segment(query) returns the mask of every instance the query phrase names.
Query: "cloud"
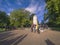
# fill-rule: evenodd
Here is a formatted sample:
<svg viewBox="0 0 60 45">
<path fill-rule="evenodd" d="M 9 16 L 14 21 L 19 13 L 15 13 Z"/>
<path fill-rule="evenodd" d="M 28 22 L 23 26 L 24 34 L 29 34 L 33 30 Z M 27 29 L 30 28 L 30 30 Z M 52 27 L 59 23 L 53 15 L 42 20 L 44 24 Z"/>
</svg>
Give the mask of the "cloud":
<svg viewBox="0 0 60 45">
<path fill-rule="evenodd" d="M 7 7 L 11 7 L 12 4 L 8 1 L 10 0 L 5 0 L 5 2 L 7 6 Z"/>
<path fill-rule="evenodd" d="M 42 6 L 39 6 L 37 10 L 38 12 L 42 12 L 40 11 L 43 10 Z"/>
<path fill-rule="evenodd" d="M 22 0 L 17 0 L 14 2 L 18 5 L 22 5 Z"/>
<path fill-rule="evenodd" d="M 8 8 L 7 16 L 8 15 L 10 15 L 10 12 L 14 10 L 13 8 Z"/>
<path fill-rule="evenodd" d="M 17 2 L 18 5 L 22 5 L 22 3 L 21 2 Z"/>
<path fill-rule="evenodd" d="M 9 8 L 8 11 L 10 12 L 14 10 L 13 8 Z"/>
<path fill-rule="evenodd" d="M 27 10 L 31 12 L 31 13 L 35 13 L 37 9 L 38 5 L 39 4 L 34 1 L 34 0 L 31 0 L 31 2 L 29 6 L 24 9 Z"/>
<path fill-rule="evenodd" d="M 27 10 L 31 12 L 32 13 L 40 13 L 43 9 L 44 11 L 44 6 L 41 4 L 40 4 L 39 0 L 37 3 L 35 0 L 31 0 L 31 2 L 29 6 L 24 9 Z M 42 2 L 42 1 L 41 0 L 41 2 Z"/>
<path fill-rule="evenodd" d="M 10 15 L 10 13 L 7 13 L 7 15 Z"/>
<path fill-rule="evenodd" d="M 30 11 L 31 13 L 35 13 L 37 8 L 37 6 L 38 4 L 34 5 L 30 5 L 26 8 L 24 9 Z"/>
<path fill-rule="evenodd" d="M 0 5 L 2 2 L 2 0 L 0 0 Z"/>
</svg>

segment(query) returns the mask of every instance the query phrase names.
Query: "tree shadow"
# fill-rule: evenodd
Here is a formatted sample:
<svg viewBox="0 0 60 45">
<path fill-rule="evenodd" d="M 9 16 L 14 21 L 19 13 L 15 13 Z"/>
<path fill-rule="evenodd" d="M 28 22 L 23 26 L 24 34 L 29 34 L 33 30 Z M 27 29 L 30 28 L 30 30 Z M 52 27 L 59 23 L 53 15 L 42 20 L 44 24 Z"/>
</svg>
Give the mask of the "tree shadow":
<svg viewBox="0 0 60 45">
<path fill-rule="evenodd" d="M 0 40 L 2 40 L 11 36 L 13 35 L 15 35 L 10 32 L 3 32 L 5 33 L 1 33 L 0 36 Z"/>
<path fill-rule="evenodd" d="M 23 35 L 25 34 L 21 35 L 13 39 L 9 40 L 5 40 L 0 42 L 0 45 L 16 45 L 22 41 L 27 35 L 28 34 Z"/>
<path fill-rule="evenodd" d="M 15 35 L 16 34 L 9 33 L 8 34 L 0 35 L 0 41 L 5 39 L 11 36 Z"/>
<path fill-rule="evenodd" d="M 12 33 L 9 31 L 8 32 L 4 32 L 0 33 L 0 36 L 3 35 Z"/>
<path fill-rule="evenodd" d="M 22 41 L 27 35 L 26 33 L 22 38 L 21 38 L 15 43 L 13 44 L 16 45 Z"/>
<path fill-rule="evenodd" d="M 55 45 L 51 40 L 48 39 L 44 41 L 47 43 L 45 44 L 50 45 Z"/>
</svg>

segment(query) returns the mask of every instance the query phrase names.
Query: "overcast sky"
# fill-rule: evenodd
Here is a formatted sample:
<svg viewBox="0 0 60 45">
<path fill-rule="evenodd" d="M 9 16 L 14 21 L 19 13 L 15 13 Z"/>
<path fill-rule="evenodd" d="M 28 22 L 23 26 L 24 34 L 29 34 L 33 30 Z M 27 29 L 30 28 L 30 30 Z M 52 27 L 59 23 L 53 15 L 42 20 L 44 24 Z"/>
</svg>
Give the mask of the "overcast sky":
<svg viewBox="0 0 60 45">
<path fill-rule="evenodd" d="M 42 19 L 43 20 L 44 15 L 43 17 L 44 14 L 45 4 L 45 0 L 0 0 L 0 10 L 3 11 L 4 11 L 8 14 L 11 14 L 9 13 L 15 9 L 24 8 L 26 10 L 30 11 L 31 13 L 35 13 L 37 16 L 40 23 Z"/>
</svg>

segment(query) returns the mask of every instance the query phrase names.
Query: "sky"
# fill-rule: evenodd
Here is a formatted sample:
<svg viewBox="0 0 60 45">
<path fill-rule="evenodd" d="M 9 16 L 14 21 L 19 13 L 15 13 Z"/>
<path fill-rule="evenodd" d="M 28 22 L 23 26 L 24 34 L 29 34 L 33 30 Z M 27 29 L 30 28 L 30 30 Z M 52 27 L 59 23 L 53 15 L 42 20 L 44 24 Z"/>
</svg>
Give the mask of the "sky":
<svg viewBox="0 0 60 45">
<path fill-rule="evenodd" d="M 42 19 L 43 21 L 44 14 L 45 10 L 44 12 L 45 6 L 45 0 L 0 0 L 0 9 L 1 11 L 5 11 L 9 16 L 10 14 L 10 12 L 16 9 L 24 8 L 26 10 L 30 11 L 31 13 L 35 13 L 38 18 L 39 23 L 41 23 Z"/>
</svg>

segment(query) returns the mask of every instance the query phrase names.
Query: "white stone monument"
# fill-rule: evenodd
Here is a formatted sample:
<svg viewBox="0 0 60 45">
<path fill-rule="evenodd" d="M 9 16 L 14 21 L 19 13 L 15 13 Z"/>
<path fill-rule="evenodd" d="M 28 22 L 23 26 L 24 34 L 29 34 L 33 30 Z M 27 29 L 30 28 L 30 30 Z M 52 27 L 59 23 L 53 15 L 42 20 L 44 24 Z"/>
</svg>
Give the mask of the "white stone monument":
<svg viewBox="0 0 60 45">
<path fill-rule="evenodd" d="M 38 28 L 38 23 L 37 16 L 35 14 L 33 17 L 33 24 L 36 25 L 36 31 Z"/>
<path fill-rule="evenodd" d="M 37 25 L 38 24 L 37 20 L 37 16 L 35 14 L 33 17 L 33 24 Z"/>
</svg>

